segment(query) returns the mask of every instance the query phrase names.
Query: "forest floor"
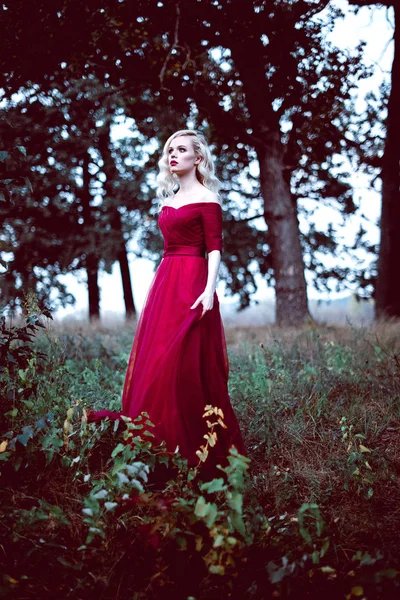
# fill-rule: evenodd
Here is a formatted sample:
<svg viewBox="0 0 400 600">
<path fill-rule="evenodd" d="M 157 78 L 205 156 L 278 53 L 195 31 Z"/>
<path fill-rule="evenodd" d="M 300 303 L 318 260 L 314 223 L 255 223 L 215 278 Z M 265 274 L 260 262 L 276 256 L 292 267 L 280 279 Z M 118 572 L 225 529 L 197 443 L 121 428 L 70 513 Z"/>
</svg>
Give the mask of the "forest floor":
<svg viewBox="0 0 400 600">
<path fill-rule="evenodd" d="M 281 329 L 273 326 L 225 328 L 230 364 L 229 390 L 239 420 L 250 462 L 232 452 L 230 464 L 212 483 L 201 481 L 201 473 L 188 469 L 184 461 L 136 435 L 144 420 L 123 431 L 112 424 L 86 424 L 85 408 L 118 410 L 125 371 L 135 325 L 46 324 L 30 342 L 21 329 L 16 329 L 6 357 L 7 366 L 0 371 L 1 407 L 0 469 L 1 473 L 0 548 L 4 565 L 0 591 L 7 598 L 135 599 L 282 598 L 398 598 L 400 582 L 400 323 L 383 323 L 362 328 L 310 326 L 300 329 Z M 11 330 L 3 327 L 0 347 L 5 347 Z"/>
</svg>

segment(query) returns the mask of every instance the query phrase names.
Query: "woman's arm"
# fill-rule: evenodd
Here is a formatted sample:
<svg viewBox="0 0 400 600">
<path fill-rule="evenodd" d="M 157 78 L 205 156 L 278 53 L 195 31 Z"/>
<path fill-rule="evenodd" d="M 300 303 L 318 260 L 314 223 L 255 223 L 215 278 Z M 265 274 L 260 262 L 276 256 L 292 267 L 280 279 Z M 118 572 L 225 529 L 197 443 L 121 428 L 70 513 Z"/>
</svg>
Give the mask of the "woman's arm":
<svg viewBox="0 0 400 600">
<path fill-rule="evenodd" d="M 208 253 L 208 274 L 206 286 L 203 292 L 191 307 L 192 310 L 197 307 L 199 303 L 202 303 L 203 307 L 201 318 L 203 317 L 205 313 L 213 308 L 214 296 L 220 263 L 221 261 L 221 252 L 218 250 L 214 250 Z"/>
</svg>

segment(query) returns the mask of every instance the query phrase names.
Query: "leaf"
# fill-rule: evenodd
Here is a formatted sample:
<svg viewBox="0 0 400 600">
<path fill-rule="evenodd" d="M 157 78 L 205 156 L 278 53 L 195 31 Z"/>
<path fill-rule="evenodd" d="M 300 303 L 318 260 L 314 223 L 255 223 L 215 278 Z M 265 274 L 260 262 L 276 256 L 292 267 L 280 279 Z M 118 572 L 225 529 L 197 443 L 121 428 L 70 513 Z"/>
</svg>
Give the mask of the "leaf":
<svg viewBox="0 0 400 600">
<path fill-rule="evenodd" d="M 214 447 L 216 443 L 217 439 L 217 436 L 215 432 L 212 434 L 209 432 L 203 436 L 206 440 L 208 444 L 212 447 Z"/>
<path fill-rule="evenodd" d="M 119 472 L 117 473 L 117 477 L 119 480 L 120 484 L 129 483 L 130 483 L 129 478 L 123 473 Z M 133 486 L 133 484 L 135 482 L 131 482 Z"/>
<path fill-rule="evenodd" d="M 19 151 L 25 158 L 27 155 L 26 148 L 23 146 L 16 146 L 16 150 Z"/>
<path fill-rule="evenodd" d="M 0 453 L 2 453 L 6 451 L 8 444 L 8 440 L 5 440 L 0 443 Z"/>
<path fill-rule="evenodd" d="M 22 463 L 22 456 L 18 456 L 15 461 L 14 464 L 14 470 L 17 472 L 19 469 Z"/>
<path fill-rule="evenodd" d="M 359 448 L 362 453 L 369 453 L 372 451 L 363 445 L 361 444 L 360 443 Z"/>
<path fill-rule="evenodd" d="M 215 548 L 221 547 L 223 544 L 225 539 L 223 535 L 222 534 L 218 534 L 214 539 L 213 546 Z"/>
<path fill-rule="evenodd" d="M 4 162 L 9 155 L 8 152 L 4 151 L 0 151 L 0 161 L 3 162 Z"/>
<path fill-rule="evenodd" d="M 42 417 L 35 422 L 35 426 L 37 430 L 43 429 L 47 427 L 47 425 L 44 417 Z"/>
<path fill-rule="evenodd" d="M 311 555 L 312 560 L 313 564 L 319 564 L 319 562 L 320 556 L 318 551 L 314 551 Z"/>
<path fill-rule="evenodd" d="M 209 493 L 214 493 L 216 492 L 225 490 L 227 486 L 226 486 L 223 478 L 218 478 L 203 484 L 200 487 L 201 491 L 205 491 Z"/>
<path fill-rule="evenodd" d="M 119 443 L 114 449 L 112 452 L 111 457 L 114 457 L 123 451 L 125 446 L 121 443 Z"/>
<path fill-rule="evenodd" d="M 209 503 L 207 509 L 207 513 L 205 516 L 205 521 L 208 528 L 210 529 L 214 524 L 218 515 L 218 509 L 217 505 L 213 503 Z"/>
<path fill-rule="evenodd" d="M 337 571 L 333 568 L 327 565 L 320 568 L 321 572 L 328 574 L 332 574 L 336 572 Z"/>
<path fill-rule="evenodd" d="M 286 568 L 285 566 L 279 567 L 272 561 L 270 561 L 267 566 L 267 570 L 269 578 L 271 584 L 279 583 L 283 579 L 285 575 Z"/>
<path fill-rule="evenodd" d="M 67 560 L 63 557 L 62 556 L 58 556 L 57 559 L 58 562 L 64 566 L 79 571 L 83 567 L 83 563 L 72 563 Z"/>
<path fill-rule="evenodd" d="M 228 500 L 229 506 L 238 513 L 242 515 L 243 498 L 242 494 L 241 494 L 237 492 L 233 492 Z"/>
<path fill-rule="evenodd" d="M 98 499 L 103 499 L 107 497 L 108 495 L 108 491 L 104 489 L 102 489 L 100 490 L 94 494 L 93 493 L 93 498 Z"/>
<path fill-rule="evenodd" d="M 307 544 L 312 545 L 312 539 L 310 534 L 307 529 L 303 528 L 305 527 L 300 527 L 299 530 L 300 533 L 303 538 Z"/>
<path fill-rule="evenodd" d="M 351 594 L 356 597 L 359 597 L 364 595 L 364 591 L 362 586 L 353 586 L 351 589 Z"/>
<path fill-rule="evenodd" d="M 22 429 L 22 433 L 25 435 L 29 435 L 29 437 L 33 438 L 34 436 L 34 432 L 32 426 L 24 426 Z"/>
<path fill-rule="evenodd" d="M 17 435 L 17 441 L 18 441 L 23 445 L 26 447 L 28 442 L 31 437 L 30 435 L 26 434 L 21 434 Z"/>
<path fill-rule="evenodd" d="M 197 501 L 195 507 L 194 514 L 199 517 L 204 517 L 207 513 L 207 507 L 208 503 L 206 503 L 206 501 L 203 496 L 200 496 Z"/>
<path fill-rule="evenodd" d="M 8 413 L 4 413 L 4 416 L 13 418 L 17 416 L 18 412 L 18 409 L 16 408 L 11 409 L 13 410 L 6 412 Z"/>
<path fill-rule="evenodd" d="M 25 184 L 27 188 L 30 193 L 33 193 L 33 188 L 31 183 L 28 177 L 24 177 Z"/>
<path fill-rule="evenodd" d="M 213 409 L 209 410 L 207 410 L 207 407 L 205 407 L 206 411 L 203 415 L 203 418 L 210 416 L 215 413 Z"/>
<path fill-rule="evenodd" d="M 52 450 L 48 450 L 46 454 L 46 466 L 48 466 L 52 461 L 54 457 L 54 451 Z"/>
<path fill-rule="evenodd" d="M 22 400 L 22 402 L 28 409 L 32 409 L 34 407 L 34 403 L 32 401 L 28 400 Z"/>
<path fill-rule="evenodd" d="M 235 529 L 244 537 L 245 537 L 246 533 L 245 526 L 242 517 L 238 512 L 235 512 L 230 515 L 230 520 Z"/>
<path fill-rule="evenodd" d="M 321 548 L 320 552 L 320 556 L 321 558 L 325 555 L 329 548 L 330 542 L 329 538 L 325 538 L 325 539 Z"/>
<path fill-rule="evenodd" d="M 205 462 L 207 460 L 208 454 L 208 450 L 206 449 L 205 448 L 203 452 L 200 450 L 196 451 L 196 454 L 202 462 Z"/>
<path fill-rule="evenodd" d="M 169 463 L 169 458 L 167 454 L 163 454 L 158 457 L 158 460 L 159 464 L 162 464 L 168 467 Z"/>
<path fill-rule="evenodd" d="M 379 583 L 385 579 L 394 579 L 399 573 L 396 569 L 392 568 L 388 568 L 390 569 L 386 569 L 376 572 L 375 575 L 375 580 L 378 584 Z"/>
<path fill-rule="evenodd" d="M 210 565 L 209 568 L 210 573 L 223 576 L 225 573 L 225 567 L 222 565 Z"/>
</svg>

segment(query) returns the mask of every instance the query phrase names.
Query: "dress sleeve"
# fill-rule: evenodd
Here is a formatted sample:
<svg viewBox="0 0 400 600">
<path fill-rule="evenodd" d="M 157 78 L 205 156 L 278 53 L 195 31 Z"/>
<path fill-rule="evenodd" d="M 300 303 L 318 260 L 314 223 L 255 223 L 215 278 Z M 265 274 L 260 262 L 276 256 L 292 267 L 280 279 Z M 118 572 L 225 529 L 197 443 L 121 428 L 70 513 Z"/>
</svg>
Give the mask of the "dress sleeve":
<svg viewBox="0 0 400 600">
<path fill-rule="evenodd" d="M 222 209 L 220 204 L 216 202 L 210 202 L 204 204 L 201 211 L 203 223 L 204 235 L 204 239 L 207 253 L 216 250 L 222 251 L 223 242 L 222 241 Z"/>
</svg>

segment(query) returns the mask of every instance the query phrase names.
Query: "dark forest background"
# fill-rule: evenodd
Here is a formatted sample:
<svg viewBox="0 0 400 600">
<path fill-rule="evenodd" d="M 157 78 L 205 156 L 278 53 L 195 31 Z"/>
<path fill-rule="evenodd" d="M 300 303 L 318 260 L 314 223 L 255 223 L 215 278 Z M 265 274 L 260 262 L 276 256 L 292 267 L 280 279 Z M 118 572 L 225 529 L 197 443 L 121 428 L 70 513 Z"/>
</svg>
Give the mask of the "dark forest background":
<svg viewBox="0 0 400 600">
<path fill-rule="evenodd" d="M 0 596 L 12 600 L 118 600 L 307 599 L 388 600 L 400 597 L 400 320 L 398 262 L 400 255 L 400 200 L 399 196 L 400 114 L 399 2 L 291 0 L 4 0 L 0 5 L 0 507 Z M 225 327 L 229 359 L 229 394 L 243 434 L 247 458 L 231 447 L 228 462 L 211 481 L 206 471 L 224 424 L 217 395 L 205 412 L 208 433 L 198 452 L 199 464 L 191 469 L 177 449 L 171 453 L 153 437 L 147 412 L 124 422 L 87 423 L 87 409 L 119 411 L 136 319 L 110 326 L 99 321 L 99 275 L 120 265 L 127 318 L 136 314 L 127 254 L 132 252 L 158 263 L 162 248 L 154 191 L 160 147 L 173 131 L 188 125 L 204 132 L 210 141 L 223 187 L 224 247 L 221 275 L 229 291 L 248 307 L 260 279 L 275 288 L 277 326 Z M 328 35 L 345 15 L 336 6 L 348 11 L 382 12 L 394 29 L 394 62 L 381 87 L 370 85 L 378 64 L 370 67 L 364 43 L 350 52 L 334 46 Z M 356 290 L 359 297 L 373 298 L 378 319 L 366 327 L 334 327 L 309 321 L 305 272 L 321 293 L 332 288 Z M 327 212 L 334 208 L 350 229 L 360 213 L 354 173 L 368 183 L 382 199 L 381 244 L 373 245 L 363 225 L 347 249 L 332 225 L 316 227 L 307 201 Z M 74 301 L 62 283 L 65 273 L 86 274 L 91 323 L 51 324 L 50 297 L 61 307 Z M 114 126 L 122 121 L 132 123 L 126 138 L 117 139 Z M 370 90 L 360 103 L 360 88 Z"/>
<path fill-rule="evenodd" d="M 350 284 L 363 297 L 374 296 L 377 317 L 400 317 L 400 290 L 397 281 L 397 262 L 400 255 L 399 136 L 400 75 L 398 3 L 349 0 L 348 11 L 386 6 L 394 27 L 395 52 L 390 84 L 369 92 L 363 113 L 356 111 L 354 94 L 360 81 L 374 72 L 364 63 L 362 42 L 354 52 L 334 47 L 326 35 L 345 14 L 328 1 L 258 0 L 187 0 L 178 2 L 150 0 L 51 0 L 2 2 L 0 52 L 2 101 L 0 111 L 0 208 L 1 306 L 12 308 L 22 304 L 28 292 L 33 291 L 42 305 L 56 289 L 59 306 L 74 301 L 59 279 L 62 274 L 86 270 L 90 318 L 100 316 L 99 273 L 119 263 L 127 317 L 136 315 L 128 262 L 128 242 L 134 235 L 138 242 L 138 254 L 159 261 L 163 242 L 158 234 L 154 184 L 160 150 L 169 134 L 188 125 L 204 132 L 211 143 L 223 189 L 224 215 L 224 247 L 222 276 L 230 294 L 239 294 L 241 307 L 247 307 L 256 288 L 256 272 L 275 288 L 277 324 L 300 324 L 309 317 L 304 269 L 312 270 L 318 290 L 328 289 L 333 280 L 339 290 Z M 381 247 L 371 244 L 362 226 L 353 246 L 348 248 L 348 268 L 331 266 L 319 257 L 334 256 L 339 242 L 331 225 L 321 231 L 312 225 L 306 235 L 299 231 L 300 199 L 309 198 L 325 206 L 335 205 L 345 219 L 356 212 L 348 165 L 369 175 L 382 194 Z M 114 141 L 111 127 L 123 117 L 133 118 L 133 136 Z M 361 248 L 375 257 L 371 267 L 360 266 L 351 256 Z M 254 222 L 262 217 L 266 230 L 256 229 Z M 259 176 L 255 177 L 249 165 L 258 163 Z"/>
</svg>

